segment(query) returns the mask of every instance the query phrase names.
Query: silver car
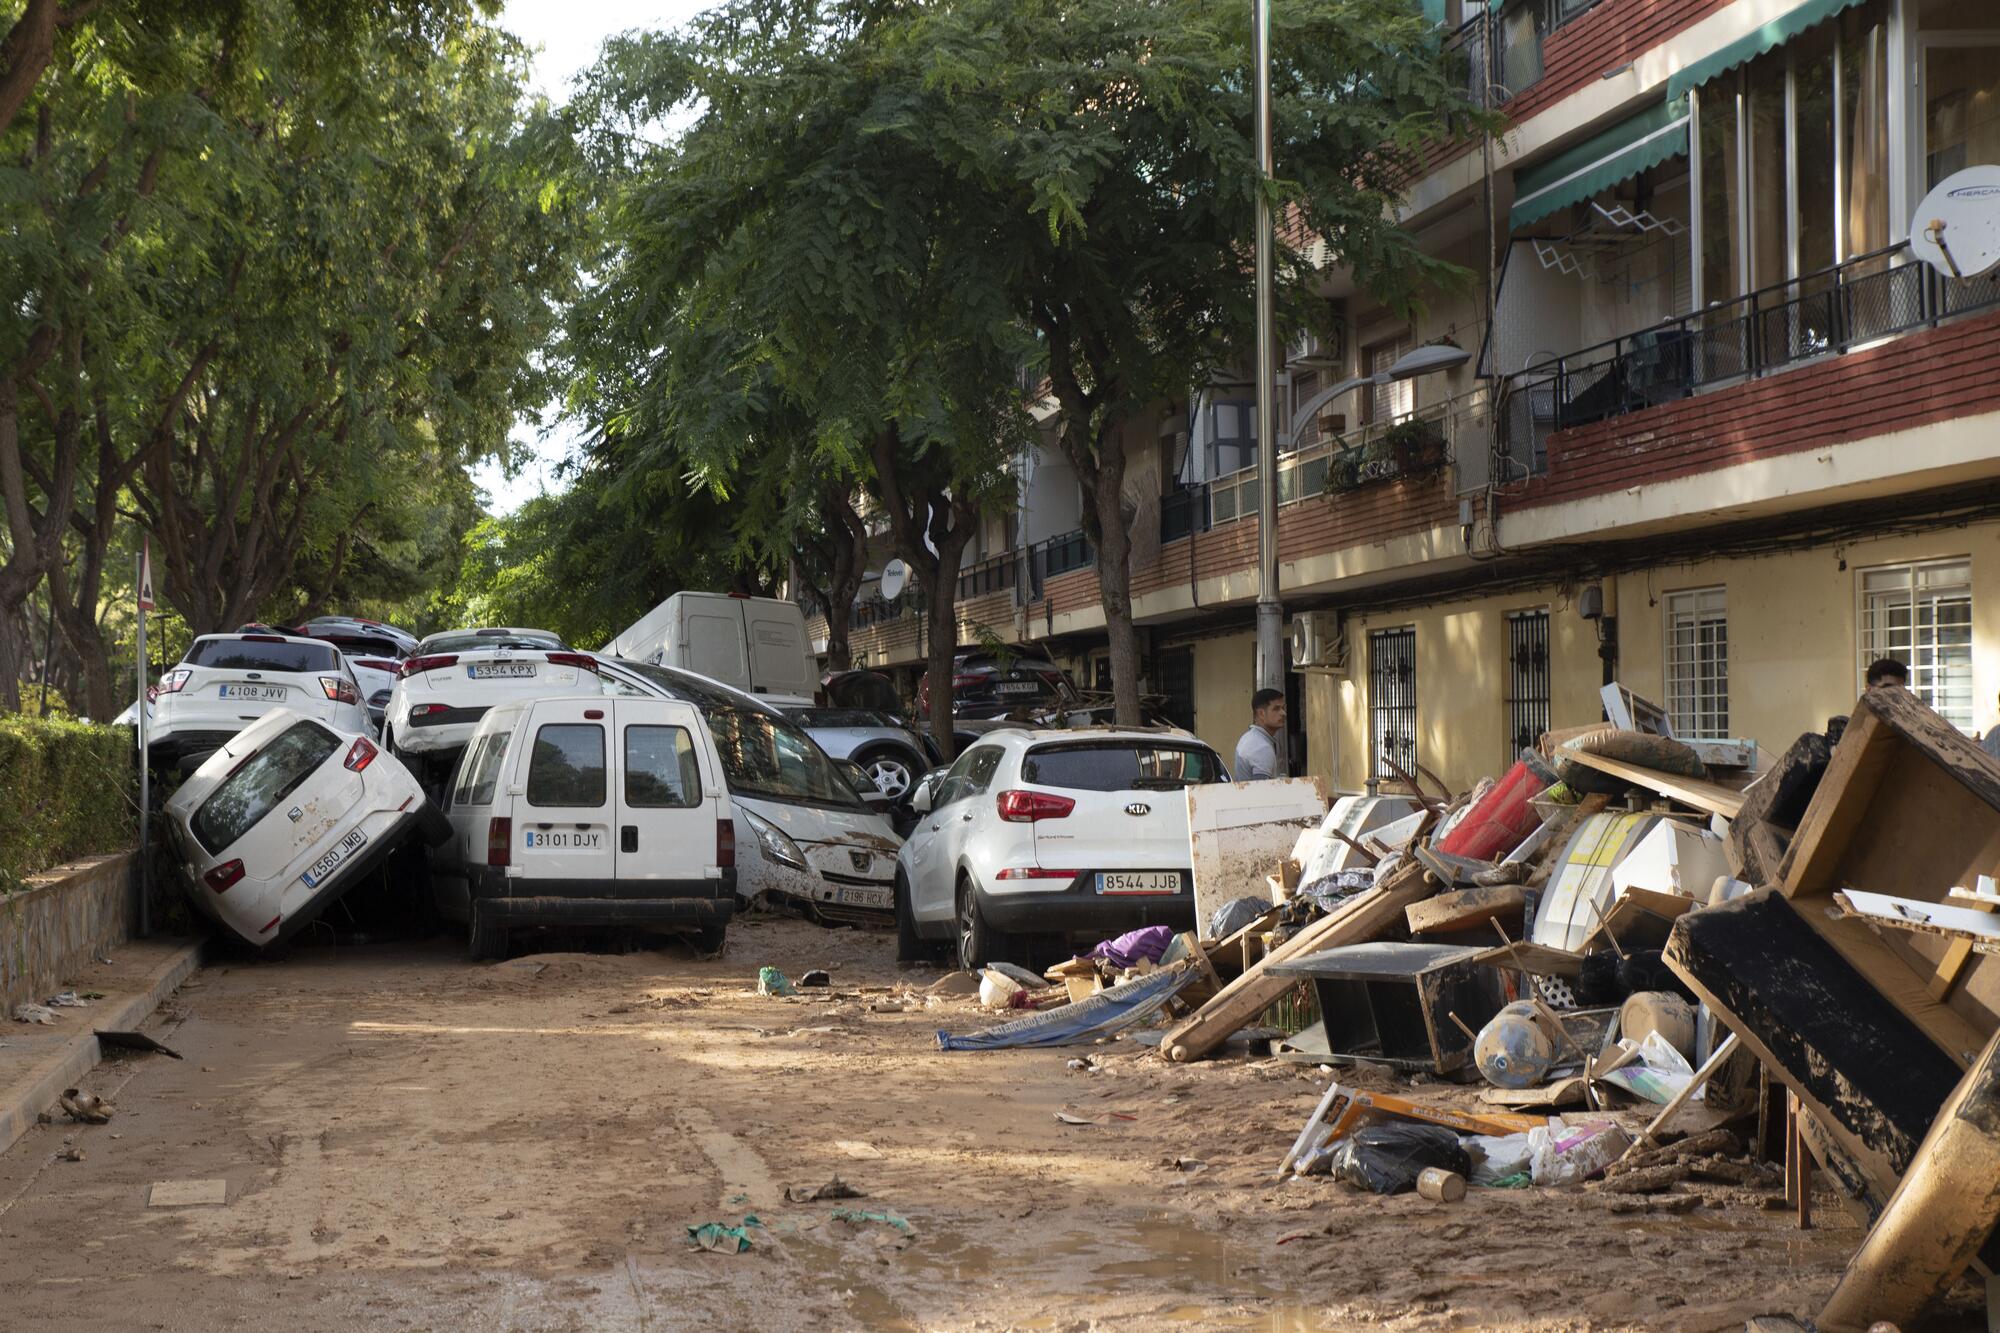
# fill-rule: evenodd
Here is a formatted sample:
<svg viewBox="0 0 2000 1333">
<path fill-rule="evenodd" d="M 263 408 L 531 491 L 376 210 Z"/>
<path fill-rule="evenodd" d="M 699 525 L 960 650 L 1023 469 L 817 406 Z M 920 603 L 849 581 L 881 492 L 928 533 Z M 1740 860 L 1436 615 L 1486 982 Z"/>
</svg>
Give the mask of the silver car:
<svg viewBox="0 0 2000 1333">
<path fill-rule="evenodd" d="M 930 747 L 896 717 L 869 709 L 797 707 L 782 710 L 787 718 L 803 728 L 830 757 L 856 762 L 893 805 L 907 804 L 918 778 L 935 767 Z"/>
</svg>

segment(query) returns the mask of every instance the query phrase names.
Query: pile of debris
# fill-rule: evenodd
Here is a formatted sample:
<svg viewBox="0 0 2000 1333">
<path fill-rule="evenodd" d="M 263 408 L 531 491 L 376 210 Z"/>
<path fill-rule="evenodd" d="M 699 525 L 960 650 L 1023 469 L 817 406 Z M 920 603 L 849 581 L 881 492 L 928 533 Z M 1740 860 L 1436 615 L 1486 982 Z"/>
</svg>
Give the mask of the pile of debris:
<svg viewBox="0 0 2000 1333">
<path fill-rule="evenodd" d="M 938 1037 L 947 1050 L 1100 1041 L 1163 1019 L 1159 1052 L 1170 1062 L 1198 1061 L 1244 1039 L 1271 1055 L 1312 1065 L 1381 1067 L 1466 1090 L 1406 1098 L 1335 1082 L 1278 1164 L 1283 1177 L 1329 1174 L 1359 1188 L 1456 1200 L 1466 1187 L 1561 1186 L 1594 1192 L 1612 1209 L 1677 1212 L 1719 1201 L 1792 1208 L 1807 1227 L 1815 1168 L 1866 1217 L 1870 1230 L 1817 1327 L 1909 1326 L 1975 1263 L 2000 1271 L 2000 965 L 1985 962 L 2000 951 L 2000 765 L 1906 690 L 1870 690 L 1849 717 L 1801 737 L 1774 763 L 1752 741 L 1688 742 L 1673 737 L 1659 709 L 1613 685 L 1604 690 L 1608 723 L 1549 732 L 1506 773 L 1455 795 L 1429 774 L 1400 775 L 1403 793 L 1343 796 L 1303 832 L 1284 818 L 1242 833 L 1248 844 L 1282 829 L 1292 846 L 1260 884 L 1203 882 L 1203 849 L 1192 848 L 1203 930 L 1139 932 L 1016 984 L 1009 1004 L 1038 1011 L 979 1033 Z M 1193 816 L 1207 789 L 1189 789 L 1196 843 L 1217 827 Z"/>
</svg>

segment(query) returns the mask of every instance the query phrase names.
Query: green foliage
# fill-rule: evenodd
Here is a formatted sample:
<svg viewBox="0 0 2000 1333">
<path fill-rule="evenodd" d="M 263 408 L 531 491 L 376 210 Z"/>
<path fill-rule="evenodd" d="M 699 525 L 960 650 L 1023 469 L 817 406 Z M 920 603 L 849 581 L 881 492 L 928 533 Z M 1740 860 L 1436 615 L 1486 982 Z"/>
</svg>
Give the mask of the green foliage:
<svg viewBox="0 0 2000 1333">
<path fill-rule="evenodd" d="M 81 856 L 118 850 L 132 845 L 136 830 L 132 732 L 125 728 L 11 715 L 0 717 L 0 889 L 16 887 L 26 877 Z"/>
</svg>

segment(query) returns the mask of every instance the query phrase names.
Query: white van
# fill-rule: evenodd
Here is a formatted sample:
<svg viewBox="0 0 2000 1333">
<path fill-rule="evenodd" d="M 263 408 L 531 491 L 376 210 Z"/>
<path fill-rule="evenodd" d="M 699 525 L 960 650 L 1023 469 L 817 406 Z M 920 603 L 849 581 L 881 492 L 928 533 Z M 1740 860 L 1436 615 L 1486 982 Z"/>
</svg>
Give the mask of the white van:
<svg viewBox="0 0 2000 1333">
<path fill-rule="evenodd" d="M 502 703 L 485 712 L 442 799 L 453 834 L 432 856 L 433 887 L 440 915 L 467 924 L 473 958 L 504 957 L 514 928 L 555 925 L 693 930 L 704 953 L 720 951 L 736 904 L 735 833 L 731 804 L 716 747 L 697 708 L 674 700 L 569 696 Z"/>
<path fill-rule="evenodd" d="M 812 704 L 818 677 L 800 607 L 789 600 L 684 591 L 668 598 L 599 650 L 605 656 L 687 670 L 777 704 Z"/>
</svg>

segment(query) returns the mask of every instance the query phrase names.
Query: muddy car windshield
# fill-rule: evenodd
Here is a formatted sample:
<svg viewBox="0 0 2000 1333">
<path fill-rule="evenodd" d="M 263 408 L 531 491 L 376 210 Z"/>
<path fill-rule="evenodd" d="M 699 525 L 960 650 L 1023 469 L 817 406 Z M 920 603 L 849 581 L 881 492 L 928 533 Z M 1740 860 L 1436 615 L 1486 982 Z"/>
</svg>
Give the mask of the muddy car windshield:
<svg viewBox="0 0 2000 1333">
<path fill-rule="evenodd" d="M 1125 742 L 1067 743 L 1034 749 L 1023 759 L 1022 780 L 1038 785 L 1087 791 L 1166 790 L 1222 780 L 1221 760 L 1211 751 L 1201 747 Z"/>
<path fill-rule="evenodd" d="M 190 821 L 191 830 L 205 850 L 218 853 L 247 833 L 339 749 L 340 741 L 331 731 L 310 722 L 300 722 L 286 730 L 245 761 L 205 800 Z"/>
<path fill-rule="evenodd" d="M 337 669 L 339 658 L 334 648 L 324 644 L 291 641 L 277 638 L 240 639 L 214 638 L 196 640 L 183 660 L 186 665 L 217 669 L 290 672 L 323 672 Z"/>
<path fill-rule="evenodd" d="M 834 765 L 803 730 L 781 718 L 754 710 L 709 704 L 701 708 L 716 743 L 730 788 L 738 794 L 825 805 L 860 806 L 862 801 Z"/>
</svg>

